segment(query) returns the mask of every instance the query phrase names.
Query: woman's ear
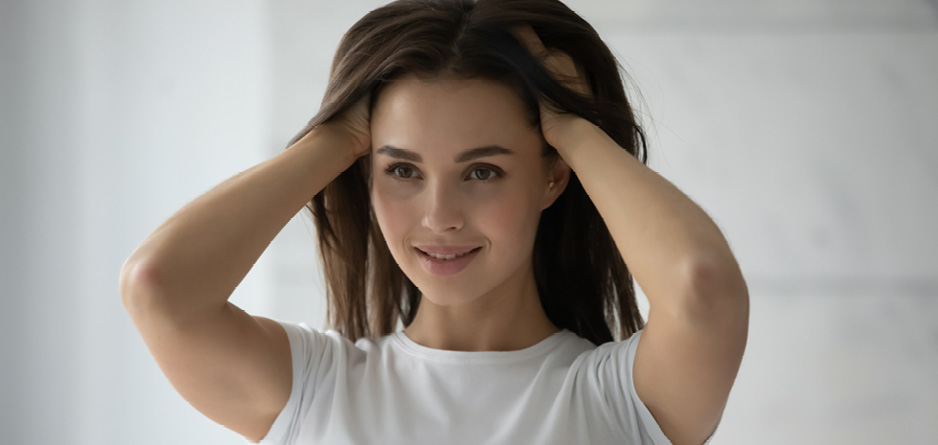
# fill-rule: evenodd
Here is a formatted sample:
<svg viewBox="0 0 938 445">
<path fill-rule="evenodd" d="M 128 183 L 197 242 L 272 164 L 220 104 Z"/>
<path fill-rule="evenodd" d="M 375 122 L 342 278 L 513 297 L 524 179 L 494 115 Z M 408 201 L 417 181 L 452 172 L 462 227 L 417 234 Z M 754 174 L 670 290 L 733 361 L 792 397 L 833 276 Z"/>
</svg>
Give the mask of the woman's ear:
<svg viewBox="0 0 938 445">
<path fill-rule="evenodd" d="M 548 172 L 548 181 L 545 185 L 545 189 L 544 198 L 541 204 L 540 210 L 543 210 L 551 206 L 563 191 L 568 184 L 571 170 L 569 166 L 564 162 L 562 158 L 558 156 L 553 163 Z"/>
</svg>

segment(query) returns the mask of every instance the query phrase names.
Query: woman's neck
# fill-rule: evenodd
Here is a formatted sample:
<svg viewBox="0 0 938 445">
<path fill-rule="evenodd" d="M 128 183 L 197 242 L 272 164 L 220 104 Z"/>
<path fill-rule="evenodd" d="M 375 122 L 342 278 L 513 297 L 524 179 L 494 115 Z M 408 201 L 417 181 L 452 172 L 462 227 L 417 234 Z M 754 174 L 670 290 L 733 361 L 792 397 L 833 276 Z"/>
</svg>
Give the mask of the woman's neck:
<svg viewBox="0 0 938 445">
<path fill-rule="evenodd" d="M 528 276 L 513 285 L 509 281 L 468 303 L 458 306 L 442 306 L 434 303 L 430 297 L 421 296 L 418 312 L 413 322 L 404 329 L 405 335 L 418 344 L 435 349 L 461 351 L 510 351 L 524 349 L 536 344 L 559 331 L 546 315 L 539 297 L 532 270 Z"/>
</svg>

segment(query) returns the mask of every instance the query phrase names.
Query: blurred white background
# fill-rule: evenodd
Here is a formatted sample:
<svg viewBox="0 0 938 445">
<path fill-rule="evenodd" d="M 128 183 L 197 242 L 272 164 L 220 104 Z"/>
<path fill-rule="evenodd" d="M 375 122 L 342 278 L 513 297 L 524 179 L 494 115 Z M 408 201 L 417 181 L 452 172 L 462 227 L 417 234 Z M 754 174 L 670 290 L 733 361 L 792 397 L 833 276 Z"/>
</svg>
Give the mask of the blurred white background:
<svg viewBox="0 0 938 445">
<path fill-rule="evenodd" d="M 628 85 L 650 137 L 650 165 L 705 209 L 724 232 L 747 278 L 751 300 L 750 336 L 746 356 L 713 444 L 938 444 L 938 94 L 938 0 L 691 1 L 687 0 L 568 0 L 599 31 L 634 81 Z M 121 303 L 117 285 L 121 264 L 142 240 L 176 210 L 225 179 L 280 152 L 318 109 L 339 37 L 365 13 L 387 1 L 204 1 L 170 2 L 3 0 L 0 4 L 0 324 L 0 442 L 15 444 L 241 444 L 241 437 L 205 417 L 178 395 L 158 368 Z M 325 304 L 311 221 L 302 212 L 280 233 L 230 299 L 251 314 L 324 326 Z"/>
</svg>

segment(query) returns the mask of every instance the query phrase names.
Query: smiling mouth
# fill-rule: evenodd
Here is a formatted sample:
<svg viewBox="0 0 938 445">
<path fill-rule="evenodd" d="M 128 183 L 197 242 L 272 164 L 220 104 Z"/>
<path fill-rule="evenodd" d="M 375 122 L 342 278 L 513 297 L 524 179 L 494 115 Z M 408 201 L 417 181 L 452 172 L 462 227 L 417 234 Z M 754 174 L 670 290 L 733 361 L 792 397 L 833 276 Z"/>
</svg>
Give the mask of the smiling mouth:
<svg viewBox="0 0 938 445">
<path fill-rule="evenodd" d="M 424 251 L 418 248 L 413 248 L 422 254 L 437 260 L 443 260 L 443 261 L 456 259 L 473 253 L 481 249 L 481 246 L 459 254 L 446 254 L 448 255 L 429 253 Z"/>
</svg>

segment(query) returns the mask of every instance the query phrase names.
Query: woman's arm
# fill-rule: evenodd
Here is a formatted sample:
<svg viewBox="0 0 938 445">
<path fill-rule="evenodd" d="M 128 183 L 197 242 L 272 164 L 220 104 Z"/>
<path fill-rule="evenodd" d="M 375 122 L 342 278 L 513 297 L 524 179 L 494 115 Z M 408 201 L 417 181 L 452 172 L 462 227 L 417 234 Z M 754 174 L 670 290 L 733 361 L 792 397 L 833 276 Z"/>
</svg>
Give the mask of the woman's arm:
<svg viewBox="0 0 938 445">
<path fill-rule="evenodd" d="M 685 306 L 687 298 L 700 297 L 699 289 L 690 287 L 691 282 L 701 283 L 705 279 L 737 280 L 742 279 L 734 257 L 719 229 L 703 210 L 667 180 L 643 164 L 621 147 L 599 127 L 581 118 L 576 118 L 559 134 L 554 136 L 556 147 L 564 160 L 574 171 L 607 225 L 625 262 L 654 307 Z"/>
<path fill-rule="evenodd" d="M 662 430 L 675 445 L 700 444 L 712 434 L 720 420 L 740 366 L 748 335 L 749 303 L 748 290 L 737 263 L 719 229 L 701 208 L 668 181 L 644 165 L 612 140 L 605 132 L 585 119 L 579 118 L 555 135 L 562 158 L 574 171 L 607 225 L 624 260 L 649 300 L 649 316 L 636 352 L 633 375 L 636 392 L 655 417 Z"/>
<path fill-rule="evenodd" d="M 121 273 L 121 291 L 123 300 L 146 298 L 148 306 L 158 306 L 161 311 L 172 311 L 174 316 L 198 318 L 201 314 L 221 310 L 236 287 L 243 279 L 269 244 L 288 222 L 316 194 L 354 162 L 355 158 L 347 134 L 321 124 L 300 140 L 278 155 L 235 175 L 187 204 L 156 229 L 127 259 Z"/>
<path fill-rule="evenodd" d="M 321 125 L 282 153 L 232 177 L 186 205 L 154 231 L 127 260 L 121 271 L 120 284 L 123 303 L 145 343 L 166 377 L 181 396 L 204 415 L 255 442 L 265 436 L 290 397 L 293 376 L 289 341 L 286 330 L 272 319 L 248 314 L 227 300 L 267 246 L 293 216 L 320 190 L 354 162 L 357 152 L 352 148 L 364 144 L 364 137 L 349 137 L 350 133 Z"/>
<path fill-rule="evenodd" d="M 699 444 L 712 435 L 720 419 L 740 366 L 748 335 L 749 301 L 748 290 L 735 258 L 719 229 L 702 209 L 668 181 L 647 167 L 620 146 L 600 128 L 579 116 L 559 113 L 541 103 L 541 126 L 545 139 L 559 151 L 565 163 L 572 168 L 605 222 L 627 266 L 648 297 L 650 306 L 649 315 L 637 348 L 632 373 L 636 392 L 674 445 Z M 585 76 L 569 55 L 546 48 L 531 27 L 518 27 L 515 34 L 558 80 L 584 96 L 591 97 L 592 93 Z"/>
</svg>

